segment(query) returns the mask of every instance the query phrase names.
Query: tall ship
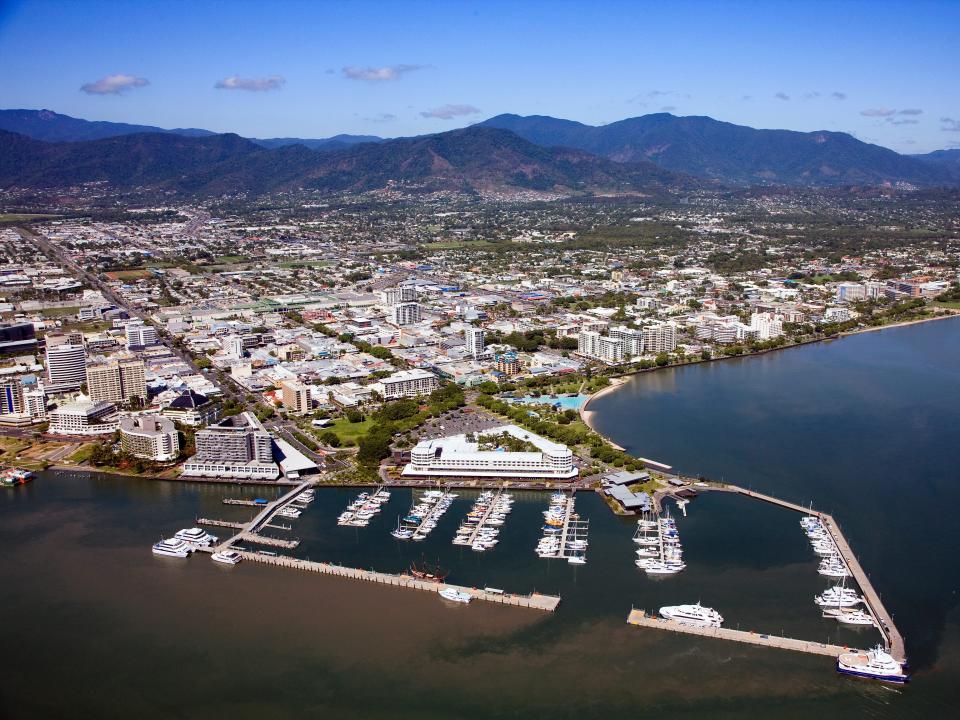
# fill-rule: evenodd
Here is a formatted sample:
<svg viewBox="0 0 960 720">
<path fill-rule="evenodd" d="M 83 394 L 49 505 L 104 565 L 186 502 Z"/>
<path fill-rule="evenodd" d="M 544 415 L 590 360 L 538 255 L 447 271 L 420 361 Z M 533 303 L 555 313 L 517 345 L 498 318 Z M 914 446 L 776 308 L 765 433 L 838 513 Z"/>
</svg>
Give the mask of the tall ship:
<svg viewBox="0 0 960 720">
<path fill-rule="evenodd" d="M 417 579 L 440 583 L 444 581 L 448 574 L 446 570 L 441 569 L 438 564 L 433 565 L 423 560 L 419 563 L 411 562 L 409 570 L 411 576 Z"/>
</svg>

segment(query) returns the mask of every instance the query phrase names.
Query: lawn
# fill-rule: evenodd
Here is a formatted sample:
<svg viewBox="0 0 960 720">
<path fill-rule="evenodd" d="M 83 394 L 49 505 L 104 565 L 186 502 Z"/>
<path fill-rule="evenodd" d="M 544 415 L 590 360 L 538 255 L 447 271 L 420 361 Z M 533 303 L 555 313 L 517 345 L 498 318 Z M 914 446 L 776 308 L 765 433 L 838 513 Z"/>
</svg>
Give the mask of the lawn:
<svg viewBox="0 0 960 720">
<path fill-rule="evenodd" d="M 90 459 L 94 446 L 93 442 L 84 445 L 67 458 L 71 463 L 80 464 Z"/>
<path fill-rule="evenodd" d="M 320 432 L 326 430 L 331 430 L 337 434 L 343 444 L 348 440 L 356 442 L 359 437 L 365 434 L 373 426 L 374 421 L 369 418 L 357 423 L 351 423 L 344 417 L 336 419 L 328 428 L 321 429 Z"/>
<path fill-rule="evenodd" d="M 79 306 L 67 306 L 69 307 L 49 308 L 41 309 L 41 314 L 46 318 L 59 318 L 71 316 L 76 316 L 79 311 Z"/>
<path fill-rule="evenodd" d="M 111 279 L 125 282 L 138 280 L 151 277 L 152 273 L 148 270 L 144 269 L 130 269 L 132 270 L 112 271 L 105 274 Z"/>
<path fill-rule="evenodd" d="M 48 214 L 8 214 L 0 213 L 0 223 L 7 224 L 12 223 L 27 222 L 35 220 L 59 217 L 58 215 Z"/>
<path fill-rule="evenodd" d="M 0 437 L 0 457 L 3 461 L 10 462 L 20 453 L 32 445 L 30 441 L 17 438 L 5 437 Z"/>
<path fill-rule="evenodd" d="M 421 246 L 426 250 L 453 250 L 462 249 L 485 250 L 495 248 L 496 244 L 483 240 L 478 240 L 474 241 L 457 241 L 437 242 L 427 243 Z"/>
</svg>

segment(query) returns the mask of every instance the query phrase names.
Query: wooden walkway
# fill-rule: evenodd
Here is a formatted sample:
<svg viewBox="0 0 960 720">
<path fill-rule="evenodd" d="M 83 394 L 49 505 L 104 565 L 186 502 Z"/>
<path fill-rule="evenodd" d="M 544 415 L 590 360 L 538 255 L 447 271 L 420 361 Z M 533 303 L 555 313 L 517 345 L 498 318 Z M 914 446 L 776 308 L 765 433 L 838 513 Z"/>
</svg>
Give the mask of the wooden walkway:
<svg viewBox="0 0 960 720">
<path fill-rule="evenodd" d="M 216 519 L 198 518 L 196 524 L 217 527 L 222 527 L 236 529 L 243 529 L 246 525 L 246 523 Z"/>
<path fill-rule="evenodd" d="M 245 560 L 329 575 L 436 593 L 441 589 L 450 588 L 469 594 L 476 600 L 552 612 L 556 610 L 560 602 L 561 597 L 533 593 L 529 595 L 521 595 L 506 593 L 495 593 L 480 589 L 420 580 L 407 575 L 398 575 L 311 561 L 276 555 L 268 555 L 246 551 L 239 551 Z"/>
<path fill-rule="evenodd" d="M 239 536 L 239 540 L 267 546 L 276 547 L 287 549 L 296 549 L 300 544 L 300 540 L 289 540 L 274 538 L 267 536 L 260 535 L 256 533 L 247 532 Z"/>
<path fill-rule="evenodd" d="M 815 642 L 731 629 L 693 626 L 653 616 L 641 610 L 633 609 L 626 620 L 628 624 L 656 629 L 738 642 L 755 645 L 828 656 L 835 658 L 841 653 L 848 651 L 846 647 Z"/>
</svg>

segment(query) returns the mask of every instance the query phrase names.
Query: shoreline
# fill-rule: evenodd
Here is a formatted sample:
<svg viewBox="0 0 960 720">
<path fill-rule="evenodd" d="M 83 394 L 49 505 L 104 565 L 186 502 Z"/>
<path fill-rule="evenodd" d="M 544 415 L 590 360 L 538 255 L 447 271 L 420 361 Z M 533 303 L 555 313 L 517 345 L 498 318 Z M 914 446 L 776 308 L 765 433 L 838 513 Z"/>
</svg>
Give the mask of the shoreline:
<svg viewBox="0 0 960 720">
<path fill-rule="evenodd" d="M 832 337 L 817 338 L 779 347 L 767 349 L 745 355 L 713 357 L 707 360 L 698 359 L 683 363 L 649 368 L 632 370 L 611 378 L 611 385 L 589 396 L 580 409 L 579 414 L 581 419 L 587 427 L 616 449 L 626 452 L 626 450 L 596 428 L 594 422 L 597 411 L 587 409 L 592 401 L 616 390 L 640 374 L 700 364 L 739 359 L 746 359 L 772 352 L 776 352 L 823 342 L 850 337 L 865 333 L 906 327 L 931 322 L 960 317 L 960 311 L 946 310 L 945 314 L 878 326 L 873 326 L 842 332 Z"/>
</svg>

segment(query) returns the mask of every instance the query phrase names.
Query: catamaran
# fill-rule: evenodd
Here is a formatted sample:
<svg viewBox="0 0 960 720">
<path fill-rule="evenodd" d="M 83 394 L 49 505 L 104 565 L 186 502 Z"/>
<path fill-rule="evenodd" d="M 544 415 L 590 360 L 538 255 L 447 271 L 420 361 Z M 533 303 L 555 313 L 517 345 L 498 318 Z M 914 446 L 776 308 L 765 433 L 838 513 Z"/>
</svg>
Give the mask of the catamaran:
<svg viewBox="0 0 960 720">
<path fill-rule="evenodd" d="M 152 553 L 161 556 L 181 558 L 187 558 L 190 553 L 194 551 L 194 546 L 191 545 L 178 538 L 163 539 L 152 546 Z"/>
</svg>

